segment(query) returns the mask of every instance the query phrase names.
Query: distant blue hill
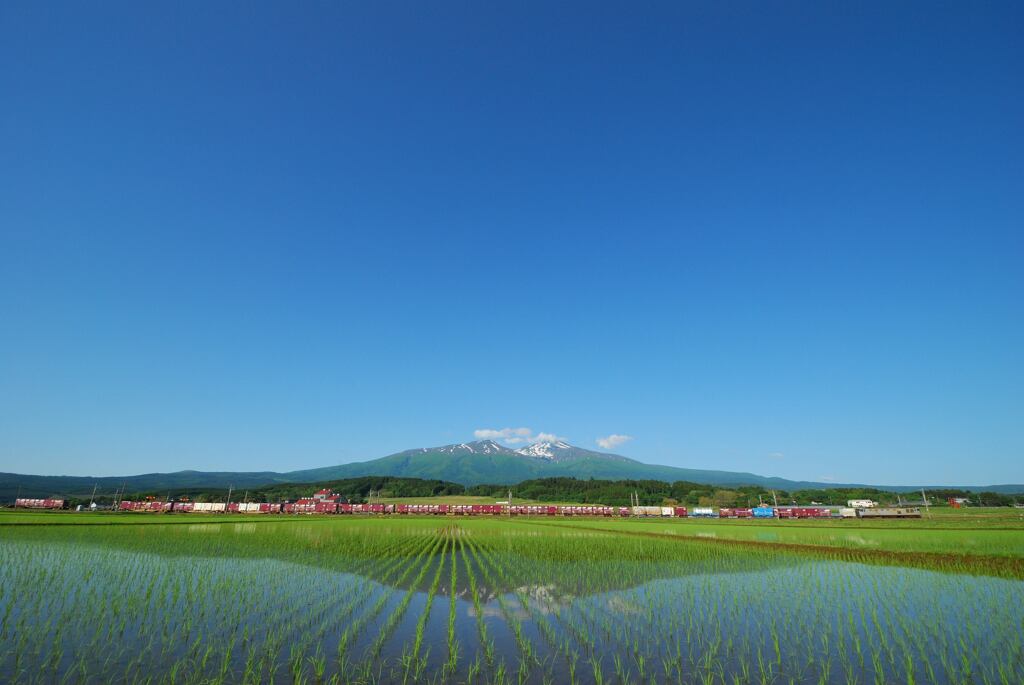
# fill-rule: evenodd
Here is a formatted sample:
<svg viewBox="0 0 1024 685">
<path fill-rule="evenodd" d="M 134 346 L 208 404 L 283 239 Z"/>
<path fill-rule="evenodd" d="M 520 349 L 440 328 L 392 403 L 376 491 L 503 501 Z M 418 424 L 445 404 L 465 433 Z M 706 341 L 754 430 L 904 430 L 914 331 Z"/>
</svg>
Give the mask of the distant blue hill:
<svg viewBox="0 0 1024 685">
<path fill-rule="evenodd" d="M 486 440 L 428 448 L 413 449 L 369 461 L 287 472 L 218 472 L 186 471 L 110 477 L 52 476 L 0 473 L 0 500 L 9 501 L 19 494 L 23 497 L 76 496 L 89 495 L 96 486 L 99 493 L 110 494 L 119 489 L 127 493 L 164 491 L 173 496 L 177 490 L 207 488 L 252 488 L 281 483 L 310 483 L 366 476 L 389 476 L 443 480 L 470 486 L 483 483 L 513 485 L 525 480 L 549 477 L 568 476 L 582 479 L 686 481 L 719 486 L 755 485 L 783 490 L 866 486 L 858 483 L 842 484 L 791 480 L 742 472 L 685 468 L 647 464 L 623 456 L 584 449 L 561 442 L 541 442 L 516 450 Z M 1008 494 L 1024 492 L 1024 484 L 969 486 L 954 485 L 922 486 L 928 488 L 948 487 Z M 875 486 L 895 491 L 915 491 L 921 485 Z"/>
</svg>

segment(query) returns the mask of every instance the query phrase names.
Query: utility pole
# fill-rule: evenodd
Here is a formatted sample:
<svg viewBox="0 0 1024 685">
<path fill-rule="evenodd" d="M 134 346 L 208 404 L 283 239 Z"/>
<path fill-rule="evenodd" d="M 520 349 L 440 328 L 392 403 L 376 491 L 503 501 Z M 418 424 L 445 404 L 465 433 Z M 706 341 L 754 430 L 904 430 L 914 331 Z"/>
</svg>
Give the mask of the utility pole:
<svg viewBox="0 0 1024 685">
<path fill-rule="evenodd" d="M 96 492 L 98 487 L 98 483 L 97 483 L 93 485 L 95 486 L 94 487 L 90 500 L 90 509 L 94 508 L 93 507 Z"/>
<path fill-rule="evenodd" d="M 231 496 L 233 488 L 233 484 L 229 484 L 229 488 L 227 497 L 227 501 L 225 509 L 226 514 L 230 508 Z"/>
<path fill-rule="evenodd" d="M 771 490 L 772 493 L 774 505 L 777 509 L 778 505 L 777 498 L 776 494 L 774 490 Z"/>
<path fill-rule="evenodd" d="M 21 485 L 19 484 L 16 496 L 14 507 L 16 509 L 18 505 L 18 501 L 22 498 L 20 498 L 21 489 Z"/>
<path fill-rule="evenodd" d="M 921 491 L 922 496 L 922 500 L 924 504 L 926 511 L 926 516 L 930 519 L 930 512 L 928 500 L 926 496 L 923 487 Z"/>
</svg>

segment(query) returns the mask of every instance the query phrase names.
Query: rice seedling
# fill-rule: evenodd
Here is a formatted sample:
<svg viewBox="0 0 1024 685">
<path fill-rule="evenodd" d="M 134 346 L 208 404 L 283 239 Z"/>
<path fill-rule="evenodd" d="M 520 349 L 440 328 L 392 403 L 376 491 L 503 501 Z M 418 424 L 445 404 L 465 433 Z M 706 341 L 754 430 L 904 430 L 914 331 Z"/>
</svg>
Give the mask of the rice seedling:
<svg viewBox="0 0 1024 685">
<path fill-rule="evenodd" d="M 662 522 L 352 519 L 264 521 L 250 529 L 223 522 L 94 526 L 0 525 L 0 681 L 15 683 L 107 682 L 198 683 L 568 682 L 791 683 L 1024 683 L 1024 644 L 1021 639 L 1024 581 L 1011 573 L 973 573 L 978 567 L 897 563 L 808 553 L 784 547 L 714 544 L 673 532 Z M 908 550 L 937 547 L 939 538 L 910 539 L 913 529 L 901 529 L 881 542 L 894 551 L 905 535 Z M 996 554 L 1018 548 L 1020 532 L 976 544 Z M 947 540 L 963 531 L 929 530 Z M 821 530 L 809 527 L 795 535 L 822 536 Z"/>
</svg>

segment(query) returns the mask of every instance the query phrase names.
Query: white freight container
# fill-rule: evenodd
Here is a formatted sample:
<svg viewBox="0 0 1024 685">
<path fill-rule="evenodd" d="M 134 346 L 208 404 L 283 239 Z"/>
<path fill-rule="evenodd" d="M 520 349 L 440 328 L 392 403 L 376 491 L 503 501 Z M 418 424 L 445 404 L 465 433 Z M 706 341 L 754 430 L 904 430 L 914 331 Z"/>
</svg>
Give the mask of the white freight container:
<svg viewBox="0 0 1024 685">
<path fill-rule="evenodd" d="M 661 516 L 666 517 L 670 517 L 674 516 L 674 511 L 673 507 L 661 507 Z"/>
<path fill-rule="evenodd" d="M 226 508 L 226 504 L 222 502 L 217 503 L 195 503 L 193 509 L 196 512 L 224 512 Z"/>
<path fill-rule="evenodd" d="M 662 508 L 657 506 L 634 506 L 632 508 L 634 516 L 651 516 L 660 517 Z"/>
<path fill-rule="evenodd" d="M 851 507 L 852 508 L 840 508 L 840 516 L 843 518 L 856 518 L 857 514 L 856 509 Z"/>
</svg>

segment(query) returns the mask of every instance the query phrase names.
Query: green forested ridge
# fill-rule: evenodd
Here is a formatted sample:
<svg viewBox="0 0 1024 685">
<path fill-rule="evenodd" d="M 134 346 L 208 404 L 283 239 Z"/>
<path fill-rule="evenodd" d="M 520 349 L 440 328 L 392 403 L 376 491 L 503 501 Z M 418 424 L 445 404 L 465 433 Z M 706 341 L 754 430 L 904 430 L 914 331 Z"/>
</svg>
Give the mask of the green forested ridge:
<svg viewBox="0 0 1024 685">
<path fill-rule="evenodd" d="M 586 480 L 675 483 L 682 482 L 697 485 L 689 491 L 707 491 L 711 489 L 733 489 L 739 492 L 834 490 L 841 489 L 866 493 L 875 489 L 861 485 L 828 484 L 761 476 L 753 473 L 683 468 L 642 463 L 619 456 L 575 448 L 570 449 L 571 458 L 552 460 L 524 456 L 502 447 L 497 453 L 459 452 L 462 445 L 410 450 L 373 460 L 320 468 L 283 472 L 214 472 L 186 471 L 117 477 L 47 476 L 0 473 L 0 502 L 12 500 L 16 497 L 83 497 L 91 495 L 95 486 L 99 493 L 178 492 L 236 489 L 266 490 L 279 485 L 286 491 L 295 484 L 340 482 L 368 478 L 417 479 L 457 484 L 473 489 L 493 483 L 503 488 L 528 481 L 560 482 L 573 479 Z M 1024 485 L 997 485 L 980 488 L 949 489 L 949 492 L 984 491 L 1003 494 L 1024 492 Z M 685 501 L 689 493 L 654 489 L 665 496 Z M 918 486 L 887 488 L 894 491 L 916 490 Z M 621 499 L 619 491 L 610 490 L 603 494 Z"/>
</svg>

